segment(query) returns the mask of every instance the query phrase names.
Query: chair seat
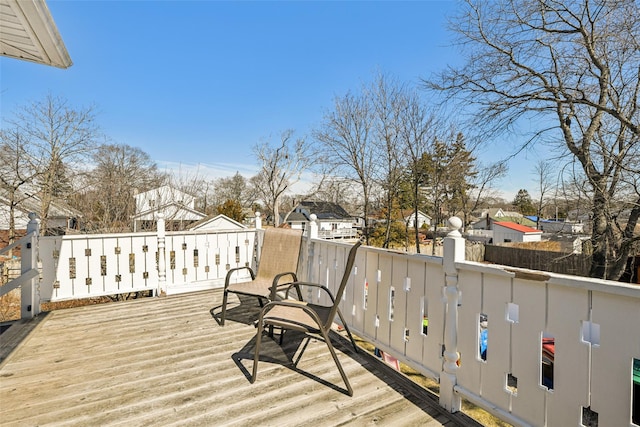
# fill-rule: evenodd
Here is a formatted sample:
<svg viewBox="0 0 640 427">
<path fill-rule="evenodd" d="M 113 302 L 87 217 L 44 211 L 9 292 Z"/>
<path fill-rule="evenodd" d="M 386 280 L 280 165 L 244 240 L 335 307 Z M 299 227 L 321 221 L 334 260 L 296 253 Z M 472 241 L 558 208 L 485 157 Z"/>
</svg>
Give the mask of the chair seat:
<svg viewBox="0 0 640 427">
<path fill-rule="evenodd" d="M 296 301 L 296 304 L 304 305 L 315 311 L 321 322 L 319 326 L 314 319 L 305 310 L 290 306 L 276 306 L 267 312 L 263 318 L 264 324 L 296 330 L 303 332 L 316 334 L 320 333 L 320 327 L 325 324 L 332 308 L 323 306 Z"/>
<path fill-rule="evenodd" d="M 256 278 L 255 280 L 250 282 L 234 283 L 229 284 L 227 291 L 235 293 L 262 297 L 266 299 L 270 299 L 270 291 L 272 284 L 272 280 L 266 279 Z"/>
</svg>

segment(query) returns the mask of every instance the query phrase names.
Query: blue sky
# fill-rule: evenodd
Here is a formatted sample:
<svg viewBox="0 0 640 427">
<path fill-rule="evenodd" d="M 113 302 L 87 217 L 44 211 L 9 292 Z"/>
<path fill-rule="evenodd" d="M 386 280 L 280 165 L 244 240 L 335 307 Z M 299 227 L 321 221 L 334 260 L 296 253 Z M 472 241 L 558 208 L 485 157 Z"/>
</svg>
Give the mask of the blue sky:
<svg viewBox="0 0 640 427">
<path fill-rule="evenodd" d="M 70 69 L 63 70 L 0 57 L 0 88 L 2 117 L 9 115 L 18 106 L 43 98 L 48 93 L 61 96 L 77 107 L 96 105 L 101 129 L 112 141 L 141 148 L 163 167 L 189 170 L 198 167 L 201 173 L 215 177 L 232 175 L 237 170 L 249 177 L 256 165 L 251 148 L 263 139 L 276 139 L 283 130 L 294 129 L 297 136 L 310 136 L 311 130 L 319 125 L 325 111 L 331 109 L 334 97 L 359 89 L 362 83 L 371 81 L 377 70 L 405 82 L 414 83 L 458 60 L 446 28 L 446 18 L 456 7 L 455 1 L 370 2 L 360 1 L 304 2 L 274 1 L 248 2 L 202 1 L 69 1 L 47 0 L 48 5 L 74 64 Z M 520 187 L 535 190 L 532 173 L 521 173 L 500 183 L 503 194 L 511 198 Z M 480 159 L 491 157 L 491 152 L 484 152 Z"/>
</svg>

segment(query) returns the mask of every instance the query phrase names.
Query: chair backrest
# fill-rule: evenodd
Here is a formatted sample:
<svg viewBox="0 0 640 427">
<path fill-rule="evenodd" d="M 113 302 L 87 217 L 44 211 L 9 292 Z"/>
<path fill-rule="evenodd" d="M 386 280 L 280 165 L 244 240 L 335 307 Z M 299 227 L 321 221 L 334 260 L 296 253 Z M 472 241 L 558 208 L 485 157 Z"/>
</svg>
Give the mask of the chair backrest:
<svg viewBox="0 0 640 427">
<path fill-rule="evenodd" d="M 278 274 L 286 272 L 292 272 L 297 273 L 303 230 L 299 229 L 267 228 L 264 233 L 258 267 L 257 278 L 264 279 L 270 281 Z"/>
<path fill-rule="evenodd" d="M 334 296 L 335 300 L 327 319 L 327 324 L 325 325 L 325 329 L 330 327 L 336 314 L 345 289 L 350 277 L 353 266 L 355 262 L 356 253 L 358 249 L 362 244 L 362 240 L 360 240 L 354 244 L 350 250 L 347 259 L 344 272 L 340 284 L 336 293 Z"/>
</svg>

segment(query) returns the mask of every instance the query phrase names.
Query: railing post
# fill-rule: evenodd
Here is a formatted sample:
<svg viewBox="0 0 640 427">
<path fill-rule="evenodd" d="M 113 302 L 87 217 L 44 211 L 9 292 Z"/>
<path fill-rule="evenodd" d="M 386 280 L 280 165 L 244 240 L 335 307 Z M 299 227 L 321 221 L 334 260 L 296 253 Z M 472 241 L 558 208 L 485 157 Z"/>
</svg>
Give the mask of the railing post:
<svg viewBox="0 0 640 427">
<path fill-rule="evenodd" d="M 311 214 L 309 218 L 309 225 L 306 231 L 307 237 L 307 263 L 306 276 L 307 276 L 304 280 L 312 282 L 316 280 L 313 276 L 313 266 L 316 265 L 316 260 L 314 260 L 315 252 L 315 243 L 312 239 L 318 239 L 318 229 L 317 214 Z M 311 299 L 312 288 L 307 286 L 307 291 L 308 293 L 307 298 Z"/>
<path fill-rule="evenodd" d="M 317 239 L 318 237 L 318 228 L 319 228 L 317 220 L 317 215 L 315 214 L 311 214 L 310 217 L 309 228 L 308 235 L 310 239 Z"/>
<path fill-rule="evenodd" d="M 256 211 L 255 214 L 255 227 L 256 229 L 260 229 L 262 228 L 261 215 L 259 211 Z"/>
<path fill-rule="evenodd" d="M 21 247 L 21 274 L 24 274 L 33 269 L 37 269 L 38 251 L 37 253 L 39 226 L 36 214 L 32 212 L 28 214 L 30 220 L 27 226 L 27 236 L 32 232 L 31 237 L 28 242 Z M 34 317 L 40 313 L 39 276 L 36 277 L 21 285 L 21 318 L 25 319 Z"/>
<path fill-rule="evenodd" d="M 158 211 L 157 216 L 157 228 L 158 250 L 158 281 L 157 296 L 161 296 L 166 295 L 167 288 L 166 281 L 166 269 L 165 246 L 165 237 L 166 235 L 164 213 Z"/>
<path fill-rule="evenodd" d="M 454 387 L 457 383 L 457 375 L 459 356 L 457 349 L 458 311 L 459 296 L 458 281 L 458 274 L 455 263 L 465 259 L 465 241 L 459 231 L 463 222 L 457 217 L 451 217 L 449 221 L 450 231 L 444 239 L 443 246 L 443 264 L 446 282 L 444 292 L 446 299 L 446 311 L 444 337 L 444 355 L 443 370 L 440 377 L 440 405 L 452 412 L 458 412 L 461 408 L 461 397 L 455 393 Z"/>
</svg>

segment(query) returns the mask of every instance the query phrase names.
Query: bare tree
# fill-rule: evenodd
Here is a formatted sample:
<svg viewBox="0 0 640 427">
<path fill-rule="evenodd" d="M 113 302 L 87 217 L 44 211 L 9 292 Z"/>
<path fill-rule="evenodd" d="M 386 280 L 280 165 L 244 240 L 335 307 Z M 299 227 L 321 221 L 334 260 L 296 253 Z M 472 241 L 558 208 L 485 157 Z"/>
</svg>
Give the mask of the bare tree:
<svg viewBox="0 0 640 427">
<path fill-rule="evenodd" d="M 279 209 L 282 196 L 296 183 L 301 179 L 302 173 L 306 171 L 310 163 L 310 158 L 308 154 L 308 146 L 304 139 L 293 140 L 293 130 L 287 130 L 281 134 L 280 143 L 274 147 L 268 142 L 259 143 L 254 148 L 254 152 L 260 163 L 260 169 L 257 175 L 251 178 L 252 184 L 272 213 L 275 227 L 280 225 L 280 216 Z"/>
<path fill-rule="evenodd" d="M 471 222 L 470 217 L 472 212 L 476 211 L 487 197 L 493 197 L 494 187 L 494 183 L 505 176 L 508 170 L 507 165 L 503 162 L 499 162 L 490 164 L 477 166 L 477 173 L 469 180 L 470 190 L 461 197 L 461 201 L 463 216 L 463 226 L 466 228 Z"/>
<path fill-rule="evenodd" d="M 67 100 L 49 94 L 43 100 L 21 107 L 10 121 L 23 136 L 29 139 L 28 151 L 31 158 L 39 161 L 37 167 L 39 177 L 38 184 L 41 203 L 40 217 L 42 222 L 41 229 L 47 234 L 47 222 L 49 211 L 52 201 L 56 198 L 64 198 L 71 188 L 69 176 L 71 166 L 88 156 L 93 148 L 98 137 L 98 128 L 95 122 L 94 107 L 76 109 L 71 107 Z"/>
<path fill-rule="evenodd" d="M 561 139 L 565 148 L 579 163 L 589 184 L 593 226 L 591 240 L 593 247 L 591 277 L 618 279 L 622 274 L 629 254 L 640 236 L 633 234 L 640 215 L 640 199 L 637 178 L 640 174 L 638 164 L 640 140 L 640 8 L 635 0 L 585 0 L 578 2 L 563 0 L 507 0 L 498 2 L 467 0 L 462 14 L 453 20 L 452 28 L 459 36 L 466 62 L 462 67 L 449 69 L 428 83 L 429 87 L 446 92 L 477 109 L 477 127 L 501 131 L 509 129 L 522 119 L 541 124 L 529 142 L 538 140 L 550 133 L 550 141 Z M 616 222 L 621 216 L 621 207 L 629 211 L 624 223 Z"/>
<path fill-rule="evenodd" d="M 424 202 L 423 188 L 426 184 L 428 179 L 425 164 L 425 158 L 428 154 L 435 139 L 435 133 L 438 126 L 438 122 L 435 115 L 426 108 L 415 92 L 408 92 L 404 100 L 401 117 L 402 123 L 399 130 L 401 145 L 406 157 L 406 178 L 408 182 L 409 193 L 406 198 L 411 205 L 414 218 L 414 236 L 416 252 L 420 254 L 420 241 L 418 223 L 419 211 Z"/>
<path fill-rule="evenodd" d="M 315 184 L 311 189 L 308 196 L 314 200 L 322 201 L 326 201 L 340 205 L 349 212 L 353 212 L 357 211 L 359 205 L 357 192 L 354 188 L 352 180 L 324 174 L 319 176 Z"/>
<path fill-rule="evenodd" d="M 377 164 L 377 160 L 372 137 L 372 113 L 370 104 L 364 96 L 348 93 L 342 97 L 335 97 L 333 110 L 325 113 L 323 121 L 320 126 L 314 133 L 315 139 L 320 143 L 316 155 L 318 161 L 328 166 L 328 174 L 349 179 L 358 184 L 361 190 L 362 213 L 364 222 L 364 232 L 367 243 L 369 242 L 369 217 L 371 205 L 371 194 Z"/>
<path fill-rule="evenodd" d="M 16 237 L 16 211 L 30 196 L 29 192 L 23 190 L 33 184 L 38 175 L 38 171 L 35 167 L 33 160 L 26 150 L 29 145 L 29 141 L 23 137 L 22 133 L 16 129 L 9 129 L 0 131 L 0 197 L 6 200 L 8 207 L 8 223 L 9 225 L 8 244 L 13 243 Z"/>
<path fill-rule="evenodd" d="M 198 203 L 204 208 L 208 203 L 206 197 L 211 183 L 203 175 L 200 169 L 200 165 L 193 169 L 180 165 L 179 168 L 168 173 L 168 181 L 171 193 L 169 196 L 172 201 L 181 202 L 185 204 L 191 204 L 192 201 L 194 206 Z M 188 195 L 187 200 L 182 200 L 184 194 Z M 175 211 L 172 215 L 175 216 L 179 211 Z M 172 219 L 170 215 L 167 219 Z"/>
<path fill-rule="evenodd" d="M 104 232 L 116 232 L 129 231 L 131 227 L 131 218 L 136 212 L 134 196 L 138 193 L 158 187 L 166 179 L 165 175 L 158 171 L 156 163 L 152 161 L 148 154 L 138 148 L 122 144 L 106 144 L 98 147 L 93 153 L 92 160 L 93 169 L 84 175 L 82 179 L 82 187 L 78 188 L 75 206 L 83 212 L 85 219 L 85 226 L 88 230 Z"/>
<path fill-rule="evenodd" d="M 534 174 L 537 180 L 539 197 L 536 204 L 536 228 L 540 229 L 540 220 L 549 202 L 549 193 L 555 187 L 554 182 L 554 166 L 552 162 L 543 160 L 539 160 L 534 167 Z"/>
<path fill-rule="evenodd" d="M 215 204 L 220 205 L 230 200 L 238 202 L 244 209 L 252 208 L 251 207 L 256 198 L 255 189 L 249 185 L 248 180 L 237 171 L 232 177 L 220 178 L 214 181 L 213 188 Z"/>
<path fill-rule="evenodd" d="M 403 169 L 405 153 L 400 136 L 400 127 L 402 123 L 402 116 L 406 95 L 406 89 L 396 81 L 380 73 L 367 91 L 367 100 L 371 104 L 374 148 L 378 158 L 379 166 L 376 170 L 376 181 L 384 193 L 385 232 L 382 247 L 389 248 L 391 225 L 398 218 L 394 218 L 394 211 L 397 211 L 397 200 L 399 185 L 403 178 Z"/>
</svg>

